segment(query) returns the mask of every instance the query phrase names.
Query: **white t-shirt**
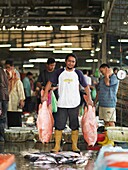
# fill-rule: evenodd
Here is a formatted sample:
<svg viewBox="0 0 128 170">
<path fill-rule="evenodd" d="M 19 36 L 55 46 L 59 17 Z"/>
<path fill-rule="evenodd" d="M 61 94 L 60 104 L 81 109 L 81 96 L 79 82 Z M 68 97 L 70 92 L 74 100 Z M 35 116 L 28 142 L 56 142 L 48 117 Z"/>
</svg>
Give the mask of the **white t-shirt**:
<svg viewBox="0 0 128 170">
<path fill-rule="evenodd" d="M 65 67 L 60 69 L 56 70 L 50 80 L 53 84 L 57 84 L 58 86 L 58 107 L 63 108 L 73 108 L 77 107 L 80 103 L 80 93 L 79 86 L 80 84 L 84 87 L 88 86 L 87 85 L 87 84 L 84 77 L 83 73 L 81 71 L 74 68 L 73 71 L 66 71 Z"/>
<path fill-rule="evenodd" d="M 91 81 L 91 77 L 90 77 L 86 75 L 84 75 L 86 81 L 88 85 L 92 85 Z"/>
<path fill-rule="evenodd" d="M 80 104 L 80 100 L 79 85 L 79 80 L 78 76 L 75 71 L 71 71 L 71 72 L 65 70 L 60 74 L 59 78 L 59 82 L 58 91 L 59 96 L 58 103 L 58 107 L 65 108 L 72 108 L 76 107 Z"/>
</svg>

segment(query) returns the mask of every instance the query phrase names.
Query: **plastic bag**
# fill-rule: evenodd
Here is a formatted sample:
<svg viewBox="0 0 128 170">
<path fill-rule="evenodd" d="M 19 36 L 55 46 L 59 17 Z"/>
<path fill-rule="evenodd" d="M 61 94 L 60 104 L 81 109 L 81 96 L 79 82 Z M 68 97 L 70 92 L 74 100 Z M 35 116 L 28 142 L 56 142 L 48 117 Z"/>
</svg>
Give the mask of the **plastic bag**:
<svg viewBox="0 0 128 170">
<path fill-rule="evenodd" d="M 95 100 L 96 96 L 96 89 L 95 88 L 91 90 L 91 94 L 92 100 Z"/>
<path fill-rule="evenodd" d="M 95 107 L 92 107 L 90 104 L 87 109 L 87 107 L 85 107 L 84 112 L 84 114 L 82 118 L 81 124 L 83 135 L 85 140 L 88 144 L 90 146 L 94 146 L 97 140 L 97 125 L 95 113 Z"/>
<path fill-rule="evenodd" d="M 54 92 L 52 90 L 52 112 L 57 112 L 57 102 Z"/>
<path fill-rule="evenodd" d="M 96 70 L 94 74 L 95 77 L 98 78 L 100 77 L 99 69 L 97 67 Z"/>
</svg>

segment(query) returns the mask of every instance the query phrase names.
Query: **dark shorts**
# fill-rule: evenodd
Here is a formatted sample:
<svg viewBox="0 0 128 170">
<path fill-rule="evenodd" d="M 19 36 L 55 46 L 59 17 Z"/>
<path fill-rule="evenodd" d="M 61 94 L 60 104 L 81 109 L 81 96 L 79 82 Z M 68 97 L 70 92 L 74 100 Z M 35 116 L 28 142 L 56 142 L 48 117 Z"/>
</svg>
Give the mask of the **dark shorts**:
<svg viewBox="0 0 128 170">
<path fill-rule="evenodd" d="M 58 130 L 63 130 L 65 128 L 67 121 L 68 117 L 69 119 L 69 126 L 71 129 L 72 130 L 78 130 L 79 128 L 79 123 L 78 119 L 79 111 L 79 106 L 75 108 L 58 108 L 57 112 L 55 118 L 56 116 L 55 123 L 55 129 Z"/>
</svg>

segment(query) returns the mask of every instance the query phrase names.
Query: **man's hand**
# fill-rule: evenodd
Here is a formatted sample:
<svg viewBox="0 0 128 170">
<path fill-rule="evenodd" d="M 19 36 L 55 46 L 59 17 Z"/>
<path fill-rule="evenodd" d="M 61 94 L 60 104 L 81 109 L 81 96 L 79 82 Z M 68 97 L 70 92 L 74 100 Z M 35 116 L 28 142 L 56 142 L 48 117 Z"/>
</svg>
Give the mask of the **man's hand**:
<svg viewBox="0 0 128 170">
<path fill-rule="evenodd" d="M 42 104 L 44 101 L 48 101 L 48 93 L 51 88 L 52 83 L 49 81 L 48 81 L 45 87 L 45 90 L 41 90 L 41 100 Z"/>
<path fill-rule="evenodd" d="M 19 104 L 20 108 L 23 108 L 25 103 L 24 104 L 24 100 L 20 100 Z"/>
<path fill-rule="evenodd" d="M 87 95 L 83 95 L 85 102 L 86 100 L 87 105 L 89 105 L 93 106 L 94 105 L 92 99 L 90 97 L 89 99 Z"/>
<path fill-rule="evenodd" d="M 94 101 L 94 105 L 96 108 L 97 102 L 97 101 Z"/>
<path fill-rule="evenodd" d="M 94 106 L 92 105 L 94 105 L 92 100 L 90 99 L 88 99 L 87 104 L 88 105 Z"/>
<path fill-rule="evenodd" d="M 106 68 L 106 75 L 104 76 L 109 77 L 113 74 L 113 70 L 110 68 Z"/>
<path fill-rule="evenodd" d="M 41 101 L 43 104 L 43 102 L 48 100 L 48 95 L 43 94 L 45 95 L 41 96 Z"/>
</svg>

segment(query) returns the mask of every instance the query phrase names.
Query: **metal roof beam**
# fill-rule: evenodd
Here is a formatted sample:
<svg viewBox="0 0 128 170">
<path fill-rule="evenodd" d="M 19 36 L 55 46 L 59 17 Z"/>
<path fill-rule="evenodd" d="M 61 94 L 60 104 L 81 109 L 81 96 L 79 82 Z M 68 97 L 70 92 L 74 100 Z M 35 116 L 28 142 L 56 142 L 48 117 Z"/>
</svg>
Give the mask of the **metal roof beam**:
<svg viewBox="0 0 128 170">
<path fill-rule="evenodd" d="M 80 16 L 76 17 L 72 16 L 68 17 L 69 16 L 60 17 L 56 16 L 58 17 L 50 17 L 52 16 L 48 17 L 46 16 L 44 17 L 40 16 L 42 17 L 38 16 L 40 17 L 35 16 L 37 17 L 23 16 L 24 17 L 20 16 L 22 17 L 17 17 L 3 16 L 4 17 L 0 16 L 0 19 L 17 19 L 17 18 L 21 19 L 25 19 L 40 20 L 48 20 L 46 19 L 52 20 L 50 19 L 55 20 L 60 20 L 58 19 L 63 20 L 71 20 L 69 19 L 78 20 L 87 20 L 85 19 L 94 20 L 99 20 L 99 17 L 84 17 Z"/>
</svg>

